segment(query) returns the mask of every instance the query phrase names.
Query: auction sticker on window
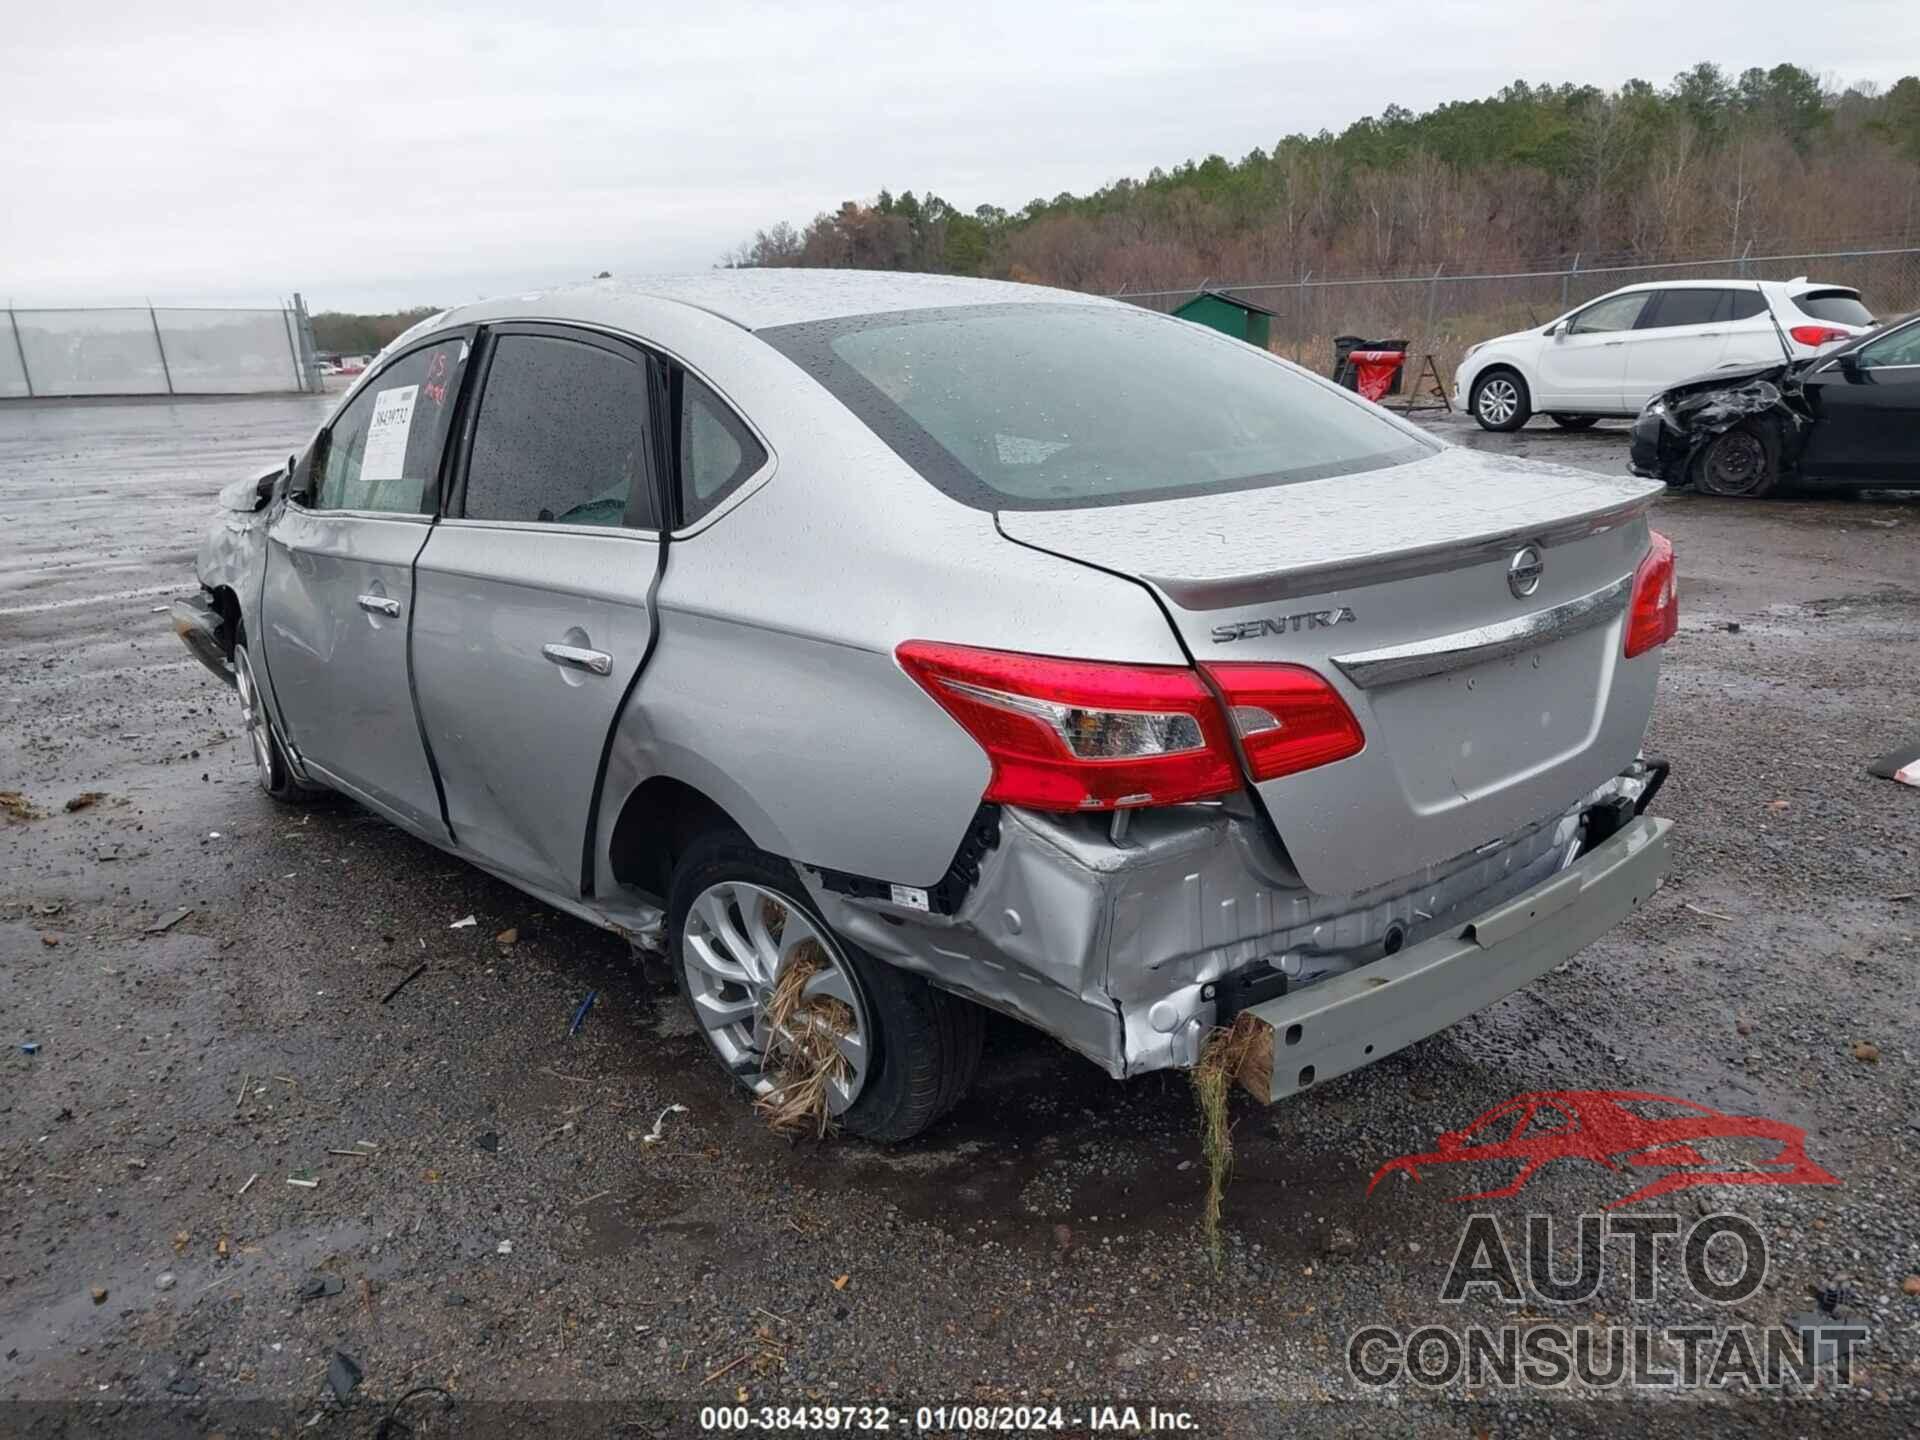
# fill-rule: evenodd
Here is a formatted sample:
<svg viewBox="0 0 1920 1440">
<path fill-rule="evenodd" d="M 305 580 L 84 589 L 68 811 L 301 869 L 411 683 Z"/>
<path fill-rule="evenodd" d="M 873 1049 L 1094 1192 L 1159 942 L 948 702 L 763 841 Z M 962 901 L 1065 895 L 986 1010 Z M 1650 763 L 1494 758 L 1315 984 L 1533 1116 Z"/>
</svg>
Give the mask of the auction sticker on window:
<svg viewBox="0 0 1920 1440">
<path fill-rule="evenodd" d="M 365 448 L 360 479 L 364 482 L 402 479 L 418 385 L 410 385 L 381 391 L 376 395 Z"/>
</svg>

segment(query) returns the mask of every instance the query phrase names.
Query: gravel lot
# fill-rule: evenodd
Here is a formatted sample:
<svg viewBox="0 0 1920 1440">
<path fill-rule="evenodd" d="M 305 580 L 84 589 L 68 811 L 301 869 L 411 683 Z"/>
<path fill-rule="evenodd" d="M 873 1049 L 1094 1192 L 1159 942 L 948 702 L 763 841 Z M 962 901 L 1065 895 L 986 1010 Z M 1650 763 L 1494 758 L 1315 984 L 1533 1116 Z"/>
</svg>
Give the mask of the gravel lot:
<svg viewBox="0 0 1920 1440">
<path fill-rule="evenodd" d="M 1868 759 L 1920 737 L 1920 497 L 1743 503 L 1667 496 L 1656 519 L 1679 550 L 1684 607 L 1649 745 L 1675 764 L 1656 810 L 1677 820 L 1676 874 L 1652 905 L 1562 970 L 1450 1032 L 1278 1109 L 1236 1105 L 1238 1169 L 1226 1202 L 1227 1263 L 1216 1277 L 1196 1234 L 1203 1189 L 1191 1096 L 1175 1076 L 1118 1085 L 1041 1037 L 999 1025 L 977 1091 L 933 1136 L 898 1150 L 777 1140 L 721 1081 L 658 971 L 601 935 L 346 805 L 280 811 L 255 789 L 231 696 L 188 658 L 157 610 L 183 589 L 218 486 L 271 464 L 318 422 L 315 400 L 0 406 L 1 787 L 25 798 L 0 825 L 0 1395 L 0 1430 L 106 1423 L 244 1432 L 251 1423 L 359 1434 L 412 1386 L 445 1386 L 468 1421 L 509 1416 L 502 1402 L 602 1402 L 560 1414 L 566 1427 L 641 1435 L 692 1432 L 698 1403 L 893 1402 L 897 1429 L 917 1404 L 1057 1400 L 1078 1432 L 1092 1402 L 1189 1409 L 1199 1433 L 1681 1433 L 1909 1432 L 1920 1404 L 1919 1212 L 1920 792 L 1866 776 Z M 1839 1187 L 1693 1189 L 1671 1203 L 1685 1220 L 1724 1208 L 1752 1218 L 1770 1244 L 1766 1285 L 1729 1313 L 1692 1300 L 1676 1282 L 1635 1304 L 1616 1249 L 1600 1294 L 1573 1308 L 1439 1300 L 1470 1207 L 1450 1199 L 1511 1177 L 1441 1171 L 1366 1193 L 1373 1170 L 1524 1090 L 1646 1089 L 1799 1126 Z M 1776 1323 L 1832 1289 L 1872 1334 L 1851 1389 L 1793 1403 L 1695 1391 L 1686 1402 L 1499 1399 L 1437 1409 L 1404 1388 L 1382 1397 L 1347 1378 L 1346 1338 L 1360 1327 L 1550 1318 L 1561 1324 Z M 1519 1198 L 1485 1202 L 1518 1236 L 1530 1209 L 1570 1225 L 1642 1182 L 1573 1161 L 1545 1169 Z M 1625 428 L 1490 436 L 1455 418 L 1434 427 L 1458 442 L 1611 471 L 1625 465 Z M 336 1351 L 365 1372 L 345 1410 L 322 1396 Z M 418 1434 L 449 1423 L 425 1396 L 405 1407 Z M 566 1024 L 590 989 L 600 998 L 575 1040 Z"/>
</svg>

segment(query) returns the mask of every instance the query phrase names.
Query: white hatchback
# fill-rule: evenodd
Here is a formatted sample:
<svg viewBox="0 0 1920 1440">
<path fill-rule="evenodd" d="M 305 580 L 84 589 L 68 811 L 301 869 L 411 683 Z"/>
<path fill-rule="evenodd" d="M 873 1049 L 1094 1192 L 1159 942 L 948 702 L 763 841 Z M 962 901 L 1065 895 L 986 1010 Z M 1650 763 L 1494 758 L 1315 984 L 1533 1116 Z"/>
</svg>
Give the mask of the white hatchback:
<svg viewBox="0 0 1920 1440">
<path fill-rule="evenodd" d="M 1804 358 L 1867 331 L 1875 322 L 1856 290 L 1797 278 L 1786 282 L 1737 280 L 1673 281 L 1624 287 L 1562 315 L 1546 326 L 1505 335 L 1470 347 L 1455 375 L 1455 396 L 1487 430 L 1516 431 L 1534 414 L 1545 413 L 1563 428 L 1585 429 L 1602 416 L 1633 417 L 1655 395 L 1683 380 L 1718 369 Z"/>
</svg>

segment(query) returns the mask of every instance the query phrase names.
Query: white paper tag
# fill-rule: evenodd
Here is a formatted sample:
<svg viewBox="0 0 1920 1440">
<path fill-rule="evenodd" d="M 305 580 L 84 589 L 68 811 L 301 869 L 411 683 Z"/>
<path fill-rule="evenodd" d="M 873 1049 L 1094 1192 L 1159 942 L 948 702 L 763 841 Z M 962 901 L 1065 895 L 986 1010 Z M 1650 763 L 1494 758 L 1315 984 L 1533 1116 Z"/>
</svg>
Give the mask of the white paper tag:
<svg viewBox="0 0 1920 1440">
<path fill-rule="evenodd" d="M 376 396 L 363 456 L 360 480 L 366 482 L 402 479 L 418 384 L 379 391 Z"/>
<path fill-rule="evenodd" d="M 924 912 L 929 911 L 930 907 L 928 892 L 924 889 L 896 884 L 890 886 L 892 900 L 896 905 Z"/>
</svg>

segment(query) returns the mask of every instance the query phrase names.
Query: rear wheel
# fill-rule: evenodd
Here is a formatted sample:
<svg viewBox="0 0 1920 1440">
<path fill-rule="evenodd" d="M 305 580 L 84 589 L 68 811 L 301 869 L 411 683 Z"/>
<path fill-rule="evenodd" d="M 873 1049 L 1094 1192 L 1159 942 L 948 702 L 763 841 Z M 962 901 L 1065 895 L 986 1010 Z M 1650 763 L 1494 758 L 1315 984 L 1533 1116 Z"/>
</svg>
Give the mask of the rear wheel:
<svg viewBox="0 0 1920 1440">
<path fill-rule="evenodd" d="M 1733 498 L 1759 498 L 1772 492 L 1778 483 L 1778 437 L 1770 426 L 1747 420 L 1714 437 L 1693 461 L 1692 476 L 1696 489 L 1704 493 Z"/>
<path fill-rule="evenodd" d="M 927 1129 L 961 1098 L 977 1071 L 984 1023 L 979 1009 L 865 953 L 833 931 L 809 899 L 792 867 L 728 828 L 709 832 L 693 843 L 674 870 L 668 916 L 670 950 L 685 999 L 709 1047 L 726 1070 L 778 1116 L 791 1101 L 805 1101 L 852 1134 L 882 1143 L 907 1140 Z M 802 1072 L 821 1076 L 810 1096 Z"/>
<path fill-rule="evenodd" d="M 1476 380 L 1470 395 L 1470 408 L 1475 418 L 1484 429 L 1497 432 L 1509 432 L 1521 428 L 1531 416 L 1529 393 L 1525 382 L 1518 373 L 1510 369 L 1501 368 L 1488 371 Z"/>
<path fill-rule="evenodd" d="M 1576 431 L 1591 429 L 1597 422 L 1598 416 L 1554 413 L 1549 416 L 1555 425 L 1563 430 Z"/>
</svg>

